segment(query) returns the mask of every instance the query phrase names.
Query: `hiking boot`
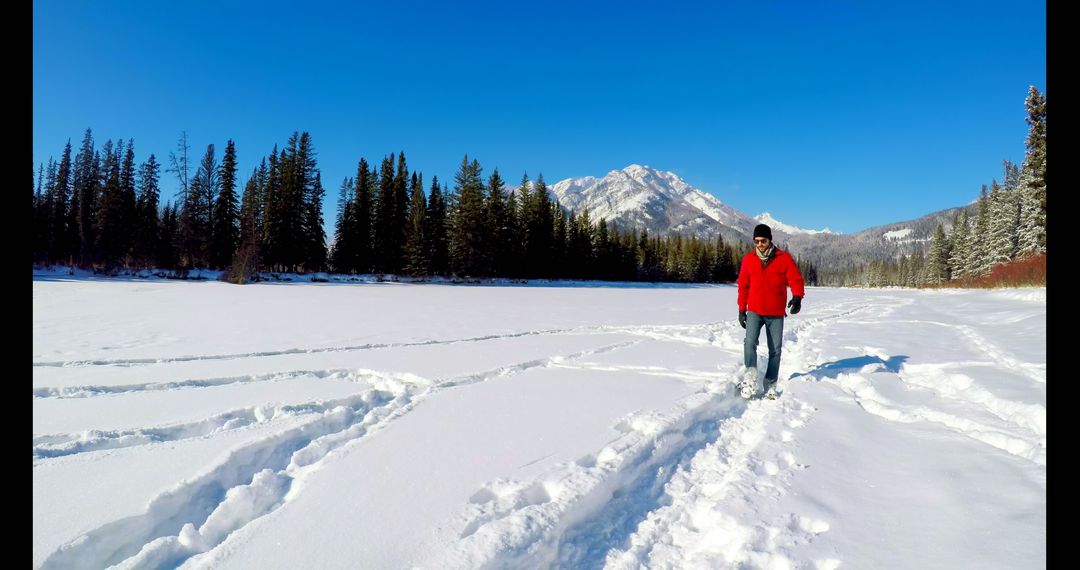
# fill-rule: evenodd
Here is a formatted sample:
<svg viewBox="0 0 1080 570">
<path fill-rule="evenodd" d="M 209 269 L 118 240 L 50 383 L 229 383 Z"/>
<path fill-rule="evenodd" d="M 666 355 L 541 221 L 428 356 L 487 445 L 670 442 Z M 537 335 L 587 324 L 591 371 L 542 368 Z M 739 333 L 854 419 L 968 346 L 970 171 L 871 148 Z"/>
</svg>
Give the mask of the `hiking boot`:
<svg viewBox="0 0 1080 570">
<path fill-rule="evenodd" d="M 776 383 L 772 383 L 766 391 L 764 397 L 771 400 L 774 400 L 778 398 L 782 392 L 778 387 Z"/>
<path fill-rule="evenodd" d="M 753 398 L 757 393 L 757 371 L 752 369 L 747 369 L 743 374 L 738 385 L 739 392 L 742 397 L 748 399 Z"/>
</svg>

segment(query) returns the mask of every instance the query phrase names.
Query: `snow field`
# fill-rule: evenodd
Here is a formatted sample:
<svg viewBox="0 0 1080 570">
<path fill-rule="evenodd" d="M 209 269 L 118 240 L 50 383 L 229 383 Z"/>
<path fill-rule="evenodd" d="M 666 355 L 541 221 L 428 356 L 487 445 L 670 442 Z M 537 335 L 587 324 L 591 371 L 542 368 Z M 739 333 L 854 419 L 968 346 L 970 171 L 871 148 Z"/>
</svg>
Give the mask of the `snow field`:
<svg viewBox="0 0 1080 570">
<path fill-rule="evenodd" d="M 797 568 L 966 566 L 1013 568 L 1045 564 L 1045 295 L 1036 290 L 949 292 L 810 289 L 803 312 L 786 320 L 780 399 L 744 401 L 732 389 L 742 361 L 742 330 L 735 321 L 734 288 L 522 288 L 392 285 L 162 283 L 34 280 L 34 565 L 46 568 L 358 567 Z"/>
</svg>

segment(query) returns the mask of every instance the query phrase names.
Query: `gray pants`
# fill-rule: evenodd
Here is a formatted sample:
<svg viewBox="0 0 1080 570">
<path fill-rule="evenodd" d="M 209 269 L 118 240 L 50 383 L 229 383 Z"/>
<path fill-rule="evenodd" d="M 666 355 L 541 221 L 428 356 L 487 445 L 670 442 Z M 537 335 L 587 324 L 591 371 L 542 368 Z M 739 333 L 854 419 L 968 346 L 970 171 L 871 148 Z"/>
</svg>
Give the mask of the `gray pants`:
<svg viewBox="0 0 1080 570">
<path fill-rule="evenodd" d="M 763 384 L 765 391 L 777 381 L 782 347 L 784 317 L 762 316 L 748 310 L 746 322 L 746 333 L 744 343 L 744 363 L 747 368 L 756 369 L 757 363 L 757 349 L 761 327 L 765 328 L 769 352 L 767 366 Z"/>
</svg>

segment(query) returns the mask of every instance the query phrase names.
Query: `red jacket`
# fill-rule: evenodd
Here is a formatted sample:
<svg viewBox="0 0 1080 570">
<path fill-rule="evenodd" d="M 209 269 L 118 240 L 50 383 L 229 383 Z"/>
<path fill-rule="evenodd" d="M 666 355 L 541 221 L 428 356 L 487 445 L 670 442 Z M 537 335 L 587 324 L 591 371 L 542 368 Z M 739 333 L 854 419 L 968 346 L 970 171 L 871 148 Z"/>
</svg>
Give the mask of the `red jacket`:
<svg viewBox="0 0 1080 570">
<path fill-rule="evenodd" d="M 763 269 L 761 259 L 753 249 L 742 258 L 738 281 L 738 306 L 740 311 L 748 310 L 763 316 L 786 316 L 787 289 L 789 285 L 794 296 L 804 297 L 804 283 L 803 278 L 793 259 L 787 252 L 777 249 L 773 257 Z"/>
</svg>

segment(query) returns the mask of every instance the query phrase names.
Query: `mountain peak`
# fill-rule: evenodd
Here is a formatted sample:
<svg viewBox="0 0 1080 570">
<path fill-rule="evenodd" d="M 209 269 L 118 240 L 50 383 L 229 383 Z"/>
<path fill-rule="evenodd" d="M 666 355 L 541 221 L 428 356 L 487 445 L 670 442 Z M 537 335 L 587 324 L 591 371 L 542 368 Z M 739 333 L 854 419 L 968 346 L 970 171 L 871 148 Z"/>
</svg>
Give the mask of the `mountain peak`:
<svg viewBox="0 0 1080 570">
<path fill-rule="evenodd" d="M 713 240 L 719 231 L 728 240 L 746 239 L 753 227 L 753 219 L 724 204 L 714 196 L 696 188 L 671 171 L 661 171 L 647 165 L 634 163 L 618 170 L 611 170 L 602 178 L 585 177 L 562 180 L 551 187 L 553 194 L 562 207 L 579 212 L 587 209 L 594 220 L 605 218 L 610 223 L 617 222 L 622 228 L 639 227 L 655 234 L 666 234 L 674 232 Z"/>
<path fill-rule="evenodd" d="M 808 230 L 784 223 L 776 219 L 769 212 L 765 212 L 753 218 L 760 223 L 768 225 L 771 229 L 776 229 L 788 234 L 830 234 L 834 233 L 827 227 L 821 230 Z"/>
<path fill-rule="evenodd" d="M 641 165 L 634 163 L 620 170 L 611 171 L 609 174 L 626 176 L 632 179 L 642 181 L 651 177 L 664 178 L 662 174 L 647 165 Z"/>
</svg>

